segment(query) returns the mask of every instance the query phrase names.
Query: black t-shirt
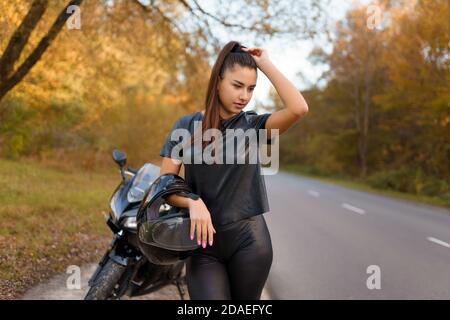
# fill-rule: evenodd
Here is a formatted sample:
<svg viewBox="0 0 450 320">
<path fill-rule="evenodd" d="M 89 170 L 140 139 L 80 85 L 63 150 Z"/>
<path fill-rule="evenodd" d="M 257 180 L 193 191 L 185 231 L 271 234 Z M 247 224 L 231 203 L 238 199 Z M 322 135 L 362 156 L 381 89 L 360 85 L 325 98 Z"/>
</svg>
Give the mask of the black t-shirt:
<svg viewBox="0 0 450 320">
<path fill-rule="evenodd" d="M 270 211 L 269 207 L 264 178 L 261 172 L 260 157 L 250 163 L 248 155 L 244 164 L 240 163 L 236 160 L 233 164 L 226 162 L 223 154 L 223 164 L 217 163 L 208 164 L 203 161 L 199 164 L 194 162 L 193 154 L 192 152 L 190 164 L 184 157 L 182 150 L 177 157 L 171 154 L 172 148 L 184 140 L 171 139 L 172 130 L 183 128 L 188 130 L 190 135 L 193 135 L 194 131 L 200 123 L 194 123 L 202 120 L 203 115 L 200 111 L 178 118 L 160 150 L 160 156 L 179 159 L 184 163 L 186 183 L 191 187 L 193 192 L 201 197 L 211 214 L 213 225 L 220 226 Z M 253 111 L 243 111 L 223 121 L 221 129 L 225 140 L 226 129 L 240 129 L 244 131 L 251 128 L 258 130 L 265 128 L 265 123 L 271 113 L 258 115 Z M 262 141 L 257 134 L 257 148 L 263 143 L 269 144 L 272 142 L 266 139 L 265 133 Z M 235 157 L 239 149 L 235 147 Z"/>
</svg>

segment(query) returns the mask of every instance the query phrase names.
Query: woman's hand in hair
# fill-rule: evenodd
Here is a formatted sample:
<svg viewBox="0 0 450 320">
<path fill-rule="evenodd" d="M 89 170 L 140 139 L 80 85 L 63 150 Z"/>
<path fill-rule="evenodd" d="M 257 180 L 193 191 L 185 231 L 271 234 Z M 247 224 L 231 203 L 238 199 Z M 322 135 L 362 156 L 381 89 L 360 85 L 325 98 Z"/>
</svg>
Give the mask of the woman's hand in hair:
<svg viewBox="0 0 450 320">
<path fill-rule="evenodd" d="M 243 50 L 241 51 L 248 52 L 253 57 L 256 63 L 259 68 L 265 63 L 270 61 L 267 50 L 264 49 L 259 47 L 245 48 L 244 47 L 240 49 Z"/>
<path fill-rule="evenodd" d="M 197 242 L 205 248 L 208 242 L 211 247 L 213 243 L 213 235 L 216 231 L 213 226 L 210 213 L 206 206 L 201 198 L 193 201 L 192 198 L 189 202 L 189 210 L 191 225 L 190 232 L 190 236 L 192 240 L 194 237 L 195 232 L 197 236 Z"/>
</svg>

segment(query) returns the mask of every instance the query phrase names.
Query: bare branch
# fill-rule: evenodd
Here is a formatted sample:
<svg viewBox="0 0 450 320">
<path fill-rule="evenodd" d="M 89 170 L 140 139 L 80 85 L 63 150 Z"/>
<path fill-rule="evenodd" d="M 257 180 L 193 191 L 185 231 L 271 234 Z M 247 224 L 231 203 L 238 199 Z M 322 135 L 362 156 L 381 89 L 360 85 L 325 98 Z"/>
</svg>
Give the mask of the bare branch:
<svg viewBox="0 0 450 320">
<path fill-rule="evenodd" d="M 239 24 L 228 23 L 228 22 L 208 12 L 201 7 L 196 0 L 193 0 L 198 10 L 203 14 L 211 18 L 226 27 L 236 27 L 244 30 L 253 31 L 262 31 L 252 26 L 250 26 L 250 27 Z M 195 15 L 194 11 L 190 5 L 184 0 L 179 0 L 186 8 Z"/>
<path fill-rule="evenodd" d="M 172 26 L 178 31 L 179 35 L 184 35 L 185 33 L 173 20 L 166 16 L 158 6 L 154 4 L 153 0 L 148 7 L 142 3 L 138 0 L 134 0 L 134 3 L 138 5 L 141 9 L 145 11 L 146 12 L 151 13 L 154 9 L 158 14 L 167 24 Z M 191 44 L 189 40 L 184 37 L 181 39 L 184 43 L 186 47 L 191 47 Z"/>
</svg>

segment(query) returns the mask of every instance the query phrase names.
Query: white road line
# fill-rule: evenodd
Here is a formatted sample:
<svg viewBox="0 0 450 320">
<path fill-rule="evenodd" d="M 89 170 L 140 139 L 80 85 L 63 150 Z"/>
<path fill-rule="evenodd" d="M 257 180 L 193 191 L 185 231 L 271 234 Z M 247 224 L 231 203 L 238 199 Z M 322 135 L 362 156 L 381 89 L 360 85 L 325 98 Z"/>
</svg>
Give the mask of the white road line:
<svg viewBox="0 0 450 320">
<path fill-rule="evenodd" d="M 445 247 L 450 248 L 450 244 L 443 241 L 435 238 L 433 237 L 427 237 L 427 241 L 428 240 L 437 244 L 441 245 Z"/>
<path fill-rule="evenodd" d="M 319 197 L 319 192 L 312 190 L 308 190 L 308 194 L 310 194 L 310 195 L 315 197 Z"/>
<path fill-rule="evenodd" d="M 355 207 L 346 203 L 342 203 L 342 205 L 341 206 L 346 209 L 351 210 L 349 211 L 355 212 L 361 215 L 365 214 L 365 210 Z"/>
</svg>

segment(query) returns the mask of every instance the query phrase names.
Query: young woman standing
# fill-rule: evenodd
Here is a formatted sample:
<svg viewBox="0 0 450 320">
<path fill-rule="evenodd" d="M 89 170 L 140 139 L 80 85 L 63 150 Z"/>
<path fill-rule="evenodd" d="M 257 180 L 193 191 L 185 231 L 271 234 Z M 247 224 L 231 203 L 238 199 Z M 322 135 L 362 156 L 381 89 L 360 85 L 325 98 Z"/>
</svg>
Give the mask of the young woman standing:
<svg viewBox="0 0 450 320">
<path fill-rule="evenodd" d="M 194 251 L 186 261 L 186 271 L 188 290 L 191 299 L 219 299 L 232 300 L 249 299 L 256 300 L 260 298 L 272 264 L 272 246 L 269 232 L 263 214 L 269 210 L 266 190 L 260 164 L 185 163 L 185 181 L 200 198 L 196 200 L 172 194 L 167 200 L 170 205 L 189 208 L 191 223 L 191 238 L 195 237 L 202 246 Z M 194 122 L 200 121 L 203 132 L 209 129 L 217 129 L 223 132 L 228 129 L 265 129 L 267 137 L 271 136 L 270 130 L 277 129 L 280 135 L 301 119 L 308 112 L 308 106 L 302 95 L 295 87 L 275 66 L 270 60 L 266 51 L 261 48 L 247 48 L 235 41 L 231 41 L 223 47 L 213 67 L 206 96 L 205 109 L 182 117 L 176 122 L 172 129 L 186 129 L 195 135 Z M 259 115 L 252 111 L 242 111 L 249 102 L 256 84 L 258 68 L 268 77 L 279 95 L 285 107 L 279 111 Z M 170 132 L 159 153 L 163 158 L 160 174 L 171 173 L 178 174 L 183 160 L 172 153 L 172 149 L 178 142 L 172 140 Z M 203 141 L 202 148 L 206 147 Z"/>
</svg>

